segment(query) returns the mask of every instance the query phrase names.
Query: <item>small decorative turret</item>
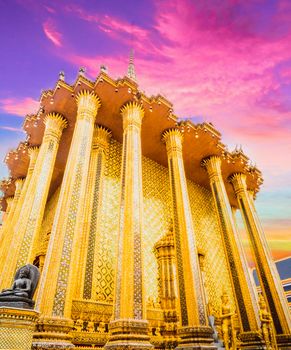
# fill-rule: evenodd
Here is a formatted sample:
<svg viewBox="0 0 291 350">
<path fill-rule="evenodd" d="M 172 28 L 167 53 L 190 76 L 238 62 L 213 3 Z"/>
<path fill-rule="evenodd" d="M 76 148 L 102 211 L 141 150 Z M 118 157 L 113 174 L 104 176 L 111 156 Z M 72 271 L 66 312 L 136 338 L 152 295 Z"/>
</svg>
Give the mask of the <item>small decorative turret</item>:
<svg viewBox="0 0 291 350">
<path fill-rule="evenodd" d="M 84 77 L 85 76 L 86 68 L 84 67 L 80 67 L 79 70 L 78 74 L 80 75 L 78 76 L 83 76 Z"/>
<path fill-rule="evenodd" d="M 136 82 L 137 81 L 136 76 L 134 62 L 134 51 L 135 50 L 131 49 L 130 54 L 129 64 L 128 66 L 127 77 Z"/>
<path fill-rule="evenodd" d="M 104 65 L 101 65 L 100 67 L 100 71 L 106 74 L 108 74 L 108 67 Z"/>
<path fill-rule="evenodd" d="M 64 81 L 65 79 L 65 75 L 64 71 L 60 71 L 59 76 L 59 80 Z"/>
</svg>

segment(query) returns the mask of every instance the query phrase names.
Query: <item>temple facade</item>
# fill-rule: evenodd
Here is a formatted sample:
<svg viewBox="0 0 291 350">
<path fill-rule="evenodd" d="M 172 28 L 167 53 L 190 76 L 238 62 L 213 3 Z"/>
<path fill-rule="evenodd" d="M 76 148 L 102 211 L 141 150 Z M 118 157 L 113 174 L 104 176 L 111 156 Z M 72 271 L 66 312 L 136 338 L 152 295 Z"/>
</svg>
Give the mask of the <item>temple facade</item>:
<svg viewBox="0 0 291 350">
<path fill-rule="evenodd" d="M 0 295 L 0 336 L 7 333 L 7 319 L 13 320 L 1 349 L 54 349 L 78 347 L 82 349 L 100 348 L 111 349 L 238 349 L 291 349 L 291 321 L 289 308 L 256 211 L 254 199 L 262 180 L 261 172 L 250 164 L 248 157 L 240 150 L 229 152 L 221 140 L 221 135 L 211 123 L 194 124 L 190 121 L 179 119 L 173 112 L 173 105 L 161 95 L 149 97 L 139 89 L 131 61 L 128 76 L 114 81 L 103 68 L 95 81 L 89 80 L 81 69 L 74 84 L 69 86 L 62 72 L 54 88 L 41 94 L 39 110 L 26 117 L 23 126 L 28 138 L 7 154 L 5 160 L 10 172 L 10 178 L 2 181 L 2 207 L 5 213 L 0 233 L 0 289 L 12 288 L 7 293 L 16 294 L 13 284 L 15 273 L 26 264 L 38 266 L 40 278 L 34 297 L 34 315 L 23 316 L 23 309 L 2 304 Z M 236 209 L 241 213 L 254 255 L 261 291 L 259 296 L 251 279 L 235 218 Z"/>
</svg>

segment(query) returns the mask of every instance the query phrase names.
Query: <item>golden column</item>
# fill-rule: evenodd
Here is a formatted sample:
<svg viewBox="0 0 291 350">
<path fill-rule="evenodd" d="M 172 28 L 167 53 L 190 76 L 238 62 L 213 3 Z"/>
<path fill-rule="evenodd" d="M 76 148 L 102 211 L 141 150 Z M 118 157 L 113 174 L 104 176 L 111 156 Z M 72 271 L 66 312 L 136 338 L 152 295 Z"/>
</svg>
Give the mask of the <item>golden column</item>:
<svg viewBox="0 0 291 350">
<path fill-rule="evenodd" d="M 39 151 L 39 147 L 33 146 L 28 148 L 28 154 L 30 159 L 26 177 L 25 177 L 20 196 L 17 205 L 15 209 L 15 212 L 11 221 L 11 223 L 8 229 L 14 231 L 14 227 L 17 223 L 22 210 L 26 195 L 31 179 L 35 166 Z"/>
<path fill-rule="evenodd" d="M 28 187 L 26 196 L 21 214 L 14 230 L 17 236 L 11 244 L 13 255 L 7 260 L 5 268 L 5 273 L 3 277 L 3 286 L 9 286 L 12 279 L 17 268 L 29 262 L 32 263 L 32 250 L 37 239 L 43 217 L 45 207 L 54 167 L 56 157 L 62 132 L 68 123 L 59 113 L 50 113 L 44 118 L 45 130 L 42 143 L 39 152 L 31 180 Z"/>
<path fill-rule="evenodd" d="M 15 213 L 16 208 L 21 194 L 22 186 L 23 188 L 24 179 L 20 178 L 15 180 L 15 192 L 13 197 L 9 197 L 11 198 L 11 201 L 8 206 L 6 211 L 7 215 L 3 224 L 3 228 L 4 228 L 10 225 L 11 222 Z"/>
<path fill-rule="evenodd" d="M 88 203 L 86 205 L 84 232 L 87 233 L 86 238 L 83 243 L 82 247 L 86 255 L 84 258 L 80 259 L 82 263 L 85 259 L 84 278 L 80 278 L 80 280 L 84 285 L 80 289 L 80 298 L 89 299 L 94 299 L 93 295 L 95 288 L 93 276 L 95 275 L 94 270 L 96 263 L 96 258 L 98 246 L 98 231 L 100 216 L 100 210 L 102 194 L 104 171 L 105 169 L 106 153 L 108 149 L 111 134 L 112 133 L 105 128 L 97 125 L 94 130 L 88 177 L 87 188 Z"/>
<path fill-rule="evenodd" d="M 149 342 L 148 329 L 148 323 L 145 319 L 145 299 L 143 283 L 142 237 L 142 219 L 143 207 L 142 174 L 141 131 L 142 120 L 144 115 L 144 111 L 142 107 L 135 102 L 130 102 L 121 108 L 121 112 L 123 119 L 123 143 L 122 158 L 121 181 L 121 191 L 119 221 L 119 234 L 115 288 L 115 294 L 113 319 L 110 323 L 110 327 L 111 335 L 108 342 L 105 346 L 106 349 L 120 349 L 124 348 L 141 349 L 149 349 L 153 347 Z"/>
<path fill-rule="evenodd" d="M 241 173 L 235 173 L 229 178 L 234 188 L 238 202 L 251 243 L 256 266 L 256 269 L 263 294 L 272 316 L 277 336 L 277 341 L 279 348 L 286 349 L 291 348 L 291 320 L 287 302 L 275 264 L 272 259 L 270 251 L 268 247 L 267 242 L 259 221 L 252 198 L 250 196 L 247 190 L 246 175 Z"/>
<path fill-rule="evenodd" d="M 160 281 L 160 286 L 159 295 L 161 302 L 161 307 L 164 311 L 165 322 L 177 322 L 176 307 L 177 295 L 176 291 L 175 278 L 175 255 L 174 240 L 173 229 L 170 229 L 168 233 L 159 240 L 154 246 L 154 251 L 157 258 L 158 262 Z"/>
<path fill-rule="evenodd" d="M 217 348 L 213 344 L 212 329 L 208 326 L 208 321 L 200 271 L 191 212 L 182 153 L 182 147 L 183 135 L 179 129 L 171 129 L 164 132 L 162 139 L 166 144 L 172 196 L 174 231 L 174 236 L 176 255 L 178 285 L 180 322 L 180 328 L 177 333 L 181 338 L 178 348 L 182 349 L 186 347 L 193 349 L 213 349 Z"/>
<path fill-rule="evenodd" d="M 1 249 L 7 249 L 7 243 L 2 245 L 3 240 L 7 242 L 7 231 L 9 231 L 9 228 L 13 219 L 21 193 L 22 187 L 23 187 L 24 179 L 20 178 L 15 180 L 15 191 L 14 196 L 13 196 L 6 198 L 7 206 L 6 212 L 6 216 L 1 228 L 1 232 L 0 245 Z"/>
<path fill-rule="evenodd" d="M 27 191 L 35 165 L 38 154 L 39 148 L 37 147 L 29 147 L 28 152 L 30 159 L 29 165 L 26 178 L 25 177 L 24 183 L 22 187 L 20 196 L 16 206 L 14 214 L 12 218 L 5 228 L 2 232 L 0 246 L 1 251 L 5 250 L 6 251 L 10 251 L 10 246 L 13 241 L 18 238 L 18 232 L 14 232 L 15 225 L 18 221 L 23 205 Z M 1 254 L 0 267 L 1 265 L 0 272 L 4 266 L 7 259 L 6 254 L 4 260 L 2 260 L 2 256 Z M 2 271 L 0 274 L 2 276 Z"/>
<path fill-rule="evenodd" d="M 86 189 L 95 120 L 100 105 L 100 101 L 96 94 L 85 90 L 80 92 L 77 96 L 77 103 L 78 107 L 75 127 L 68 156 L 58 202 L 43 271 L 40 282 L 38 295 L 36 303 L 36 307 L 42 314 L 39 324 L 38 331 L 35 335 L 35 343 L 45 347 L 49 343 L 60 343 L 69 347 L 71 338 L 68 334 L 72 327 L 73 323 L 70 319 L 71 314 L 72 300 L 76 291 L 77 281 L 80 277 L 79 272 L 79 260 L 81 253 L 80 244 L 83 238 L 83 228 L 86 199 Z"/>
<path fill-rule="evenodd" d="M 236 228 L 221 172 L 221 159 L 217 156 L 211 156 L 202 160 L 201 165 L 206 168 L 209 176 L 212 191 L 215 203 L 216 211 L 221 232 L 224 249 L 230 273 L 233 293 L 235 297 L 236 311 L 237 312 L 241 331 L 240 336 L 242 343 L 242 348 L 255 349 L 263 345 L 259 332 L 260 328 L 259 312 L 246 263 Z"/>
<path fill-rule="evenodd" d="M 6 200 L 6 206 L 7 204 L 5 215 L 5 220 L 4 218 L 3 223 L 2 227 L 5 227 L 8 216 L 9 216 L 12 203 L 13 203 L 14 195 L 7 197 Z"/>
</svg>

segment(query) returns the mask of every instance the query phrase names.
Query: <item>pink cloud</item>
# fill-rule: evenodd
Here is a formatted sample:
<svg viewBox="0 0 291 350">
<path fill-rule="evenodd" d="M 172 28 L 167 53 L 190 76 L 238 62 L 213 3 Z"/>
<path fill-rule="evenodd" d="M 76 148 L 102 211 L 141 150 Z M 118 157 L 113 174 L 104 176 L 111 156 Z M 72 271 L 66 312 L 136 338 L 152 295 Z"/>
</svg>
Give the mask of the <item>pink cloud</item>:
<svg viewBox="0 0 291 350">
<path fill-rule="evenodd" d="M 45 5 L 44 6 L 45 10 L 50 13 L 53 14 L 57 13 L 56 12 L 55 9 L 49 6 Z"/>
<path fill-rule="evenodd" d="M 56 25 L 50 18 L 43 23 L 43 30 L 46 36 L 55 46 L 60 47 L 62 46 L 62 34 L 56 29 Z"/>
<path fill-rule="evenodd" d="M 115 16 L 93 12 L 88 12 L 83 8 L 79 6 L 75 5 L 65 5 L 65 11 L 71 13 L 75 15 L 79 18 L 87 22 L 92 23 L 100 30 L 110 37 L 111 39 L 118 40 L 118 42 L 130 46 L 131 46 L 134 41 L 134 46 L 137 51 L 145 53 L 152 54 L 150 55 L 161 53 L 158 47 L 154 43 L 152 39 L 152 32 L 138 25 L 134 24 Z"/>
<path fill-rule="evenodd" d="M 39 106 L 39 102 L 29 97 L 28 97 L 20 99 L 14 98 L 12 98 L 0 99 L 0 110 L 6 113 L 16 115 L 23 117 L 27 114 L 29 114 L 35 112 Z"/>
<path fill-rule="evenodd" d="M 125 20 L 117 17 L 88 12 L 80 7 L 69 5 L 67 10 L 87 22 L 93 23 L 109 37 L 127 46 L 131 46 L 130 35 L 135 39 L 136 67 L 140 87 L 149 94 L 161 93 L 174 103 L 175 111 L 179 117 L 200 116 L 202 120 L 210 121 L 222 132 L 225 142 L 234 146 L 236 143 L 245 145 L 246 153 L 254 160 L 267 176 L 279 172 L 291 170 L 291 165 L 286 164 L 286 156 L 291 150 L 291 107 L 288 101 L 288 94 L 281 88 L 285 84 L 291 84 L 290 73 L 291 47 L 291 29 L 287 18 L 288 2 L 280 2 L 278 13 L 267 20 L 271 25 L 262 33 L 256 31 L 259 20 L 251 5 L 243 1 L 226 1 L 217 5 L 206 0 L 200 5 L 189 0 L 175 0 L 167 1 L 161 0 L 155 2 L 156 9 L 153 13 L 152 28 L 133 25 Z M 64 58 L 77 66 L 83 65 L 87 67 L 88 74 L 94 77 L 98 74 L 100 63 L 109 66 L 109 74 L 114 77 L 126 74 L 128 58 L 124 56 L 107 56 L 103 55 L 87 56 L 69 51 Z M 270 160 L 269 149 L 276 155 Z M 243 10 L 238 12 L 237 5 Z M 284 34 L 281 27 L 285 25 Z"/>
<path fill-rule="evenodd" d="M 20 128 L 11 127 L 7 126 L 0 126 L 0 129 L 14 132 L 20 132 L 24 133 L 24 130 Z"/>
</svg>

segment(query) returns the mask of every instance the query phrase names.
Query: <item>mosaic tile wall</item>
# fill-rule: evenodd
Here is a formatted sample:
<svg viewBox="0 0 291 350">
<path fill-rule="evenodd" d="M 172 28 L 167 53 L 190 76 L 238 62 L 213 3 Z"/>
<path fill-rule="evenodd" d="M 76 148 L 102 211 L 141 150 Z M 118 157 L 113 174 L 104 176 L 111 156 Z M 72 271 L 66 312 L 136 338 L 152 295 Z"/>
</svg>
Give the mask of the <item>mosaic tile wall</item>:
<svg viewBox="0 0 291 350">
<path fill-rule="evenodd" d="M 118 229 L 118 213 L 120 189 L 121 152 L 121 144 L 112 139 L 107 157 L 101 210 L 102 219 L 100 223 L 99 230 L 96 234 L 96 243 L 99 248 L 95 261 L 95 272 L 93 284 L 95 291 L 92 296 L 93 300 L 110 302 L 113 298 L 115 260 Z M 158 296 L 158 265 L 153 250 L 154 244 L 168 231 L 171 221 L 171 207 L 170 186 L 168 169 L 147 158 L 143 157 L 144 217 L 144 229 L 143 242 L 144 246 L 145 282 L 146 297 L 157 302 Z M 230 283 L 218 225 L 216 219 L 214 205 L 211 192 L 189 181 L 188 186 L 195 231 L 197 236 L 197 244 L 199 251 L 204 255 L 205 277 L 205 289 L 212 314 L 219 313 L 220 305 L 220 298 L 223 288 L 228 291 L 231 297 Z"/>
</svg>

